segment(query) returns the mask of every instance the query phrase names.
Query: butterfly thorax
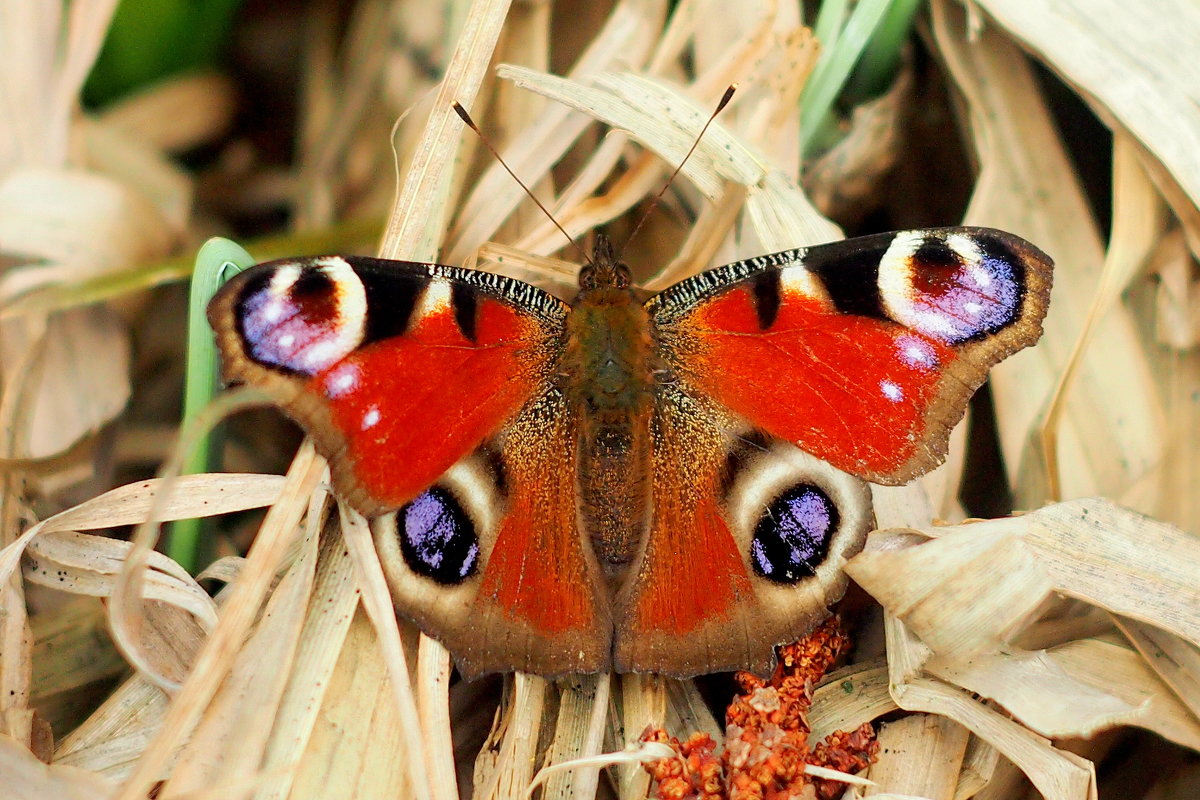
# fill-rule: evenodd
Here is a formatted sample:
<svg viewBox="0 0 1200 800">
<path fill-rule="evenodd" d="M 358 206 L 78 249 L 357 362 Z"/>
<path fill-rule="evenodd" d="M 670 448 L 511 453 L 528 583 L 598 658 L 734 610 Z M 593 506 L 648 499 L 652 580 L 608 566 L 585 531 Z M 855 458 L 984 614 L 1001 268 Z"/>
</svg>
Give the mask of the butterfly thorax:
<svg viewBox="0 0 1200 800">
<path fill-rule="evenodd" d="M 581 272 L 579 293 L 573 302 L 567 327 L 568 345 L 564 356 L 567 393 L 579 419 L 577 446 L 581 518 L 601 564 L 613 578 L 632 559 L 646 523 L 648 508 L 649 464 L 649 423 L 652 406 L 653 347 L 650 317 L 632 289 L 628 268 L 614 260 L 606 242 L 597 244 L 595 260 Z"/>
</svg>

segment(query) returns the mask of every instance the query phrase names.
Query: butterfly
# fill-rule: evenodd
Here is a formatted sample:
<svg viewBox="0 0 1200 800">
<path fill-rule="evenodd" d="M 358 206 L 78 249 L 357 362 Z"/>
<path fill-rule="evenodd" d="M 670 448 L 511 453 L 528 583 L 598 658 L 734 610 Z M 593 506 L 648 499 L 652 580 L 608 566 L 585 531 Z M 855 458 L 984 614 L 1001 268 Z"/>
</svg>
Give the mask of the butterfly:
<svg viewBox="0 0 1200 800">
<path fill-rule="evenodd" d="M 768 670 L 778 643 L 796 640 L 816 624 L 845 590 L 844 562 L 860 550 L 873 521 L 867 482 L 903 485 L 943 461 L 949 435 L 993 364 L 1039 339 L 1051 284 L 1052 259 L 1018 236 L 991 229 L 960 227 L 886 233 L 756 257 L 694 275 L 645 300 L 603 236 L 579 276 L 579 292 L 570 303 L 516 279 L 449 266 L 346 256 L 285 259 L 255 266 L 225 285 L 208 306 L 227 378 L 271 391 L 329 461 L 334 489 L 343 501 L 369 517 L 397 610 L 447 646 L 464 676 L 514 669 L 544 675 L 612 670 L 684 676 L 737 669 Z"/>
</svg>

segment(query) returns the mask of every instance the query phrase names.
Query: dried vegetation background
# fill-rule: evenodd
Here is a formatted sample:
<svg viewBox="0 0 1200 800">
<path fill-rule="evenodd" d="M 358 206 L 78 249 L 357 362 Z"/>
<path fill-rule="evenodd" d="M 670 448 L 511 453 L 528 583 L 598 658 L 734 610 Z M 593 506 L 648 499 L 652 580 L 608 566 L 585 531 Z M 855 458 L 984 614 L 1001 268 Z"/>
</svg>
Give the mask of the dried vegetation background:
<svg viewBox="0 0 1200 800">
<path fill-rule="evenodd" d="M 575 237 L 607 223 L 619 234 L 679 161 L 727 84 L 741 87 L 627 255 L 653 289 L 714 263 L 884 228 L 964 222 L 1006 228 L 1034 241 L 1058 261 L 1045 339 L 994 370 L 990 405 L 977 403 L 946 464 L 911 487 L 876 490 L 877 531 L 849 571 L 862 589 L 847 604 L 852 653 L 813 696 L 811 741 L 874 722 L 880 758 L 845 795 L 948 800 L 1135 798 L 1178 800 L 1200 796 L 1200 280 L 1200 8 L 1191 2 L 936 0 L 918 14 L 918 35 L 885 94 L 844 112 L 834 136 L 801 158 L 816 130 L 797 105 L 806 82 L 822 72 L 821 47 L 793 3 L 621 0 L 612 4 L 418 0 L 247 5 L 235 26 L 236 69 L 179 76 L 102 107 L 81 112 L 80 89 L 102 43 L 116 0 L 0 0 L 0 456 L 0 778 L 5 798 L 389 798 L 523 798 L 540 768 L 542 798 L 643 797 L 656 790 L 630 743 L 651 723 L 682 739 L 700 730 L 722 743 L 729 680 L 671 681 L 648 676 L 588 676 L 551 683 L 523 674 L 465 684 L 454 680 L 446 652 L 394 618 L 363 520 L 338 516 L 322 485 L 323 463 L 304 445 L 293 459 L 296 434 L 267 412 L 233 428 L 223 450 L 226 473 L 150 479 L 176 453 L 187 309 L 182 288 L 198 244 L 212 234 L 237 235 L 258 259 L 333 249 L 478 265 L 559 289 L 571 283 L 561 237 L 451 113 L 452 100 L 471 108 L 511 164 Z M 199 578 L 153 548 L 157 521 L 215 517 Z"/>
</svg>

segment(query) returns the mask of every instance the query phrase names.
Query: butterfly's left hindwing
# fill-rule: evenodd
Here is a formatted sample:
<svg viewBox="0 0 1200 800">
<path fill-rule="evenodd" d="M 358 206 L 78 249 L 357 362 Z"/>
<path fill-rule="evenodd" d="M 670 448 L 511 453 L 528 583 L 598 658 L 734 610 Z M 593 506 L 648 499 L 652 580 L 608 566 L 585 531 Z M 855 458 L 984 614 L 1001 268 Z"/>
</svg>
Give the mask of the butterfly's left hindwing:
<svg viewBox="0 0 1200 800">
<path fill-rule="evenodd" d="M 572 435 L 576 422 L 560 391 L 552 390 L 528 404 L 497 438 L 455 465 L 435 485 L 393 514 L 373 522 L 376 543 L 396 605 L 453 652 L 463 676 L 515 669 L 545 675 L 606 670 L 611 662 L 611 624 L 609 604 L 596 561 L 580 534 L 576 514 L 575 454 Z"/>
</svg>

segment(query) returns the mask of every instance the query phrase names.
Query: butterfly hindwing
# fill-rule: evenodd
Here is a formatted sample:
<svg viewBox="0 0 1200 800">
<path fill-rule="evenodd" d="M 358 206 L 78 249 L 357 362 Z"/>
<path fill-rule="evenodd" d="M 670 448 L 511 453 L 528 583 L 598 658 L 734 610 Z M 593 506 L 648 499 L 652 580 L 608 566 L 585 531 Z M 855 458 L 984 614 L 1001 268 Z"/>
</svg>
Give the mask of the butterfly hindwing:
<svg viewBox="0 0 1200 800">
<path fill-rule="evenodd" d="M 375 539 L 395 602 L 426 632 L 443 642 L 454 654 L 463 676 L 515 669 L 545 675 L 608 670 L 612 637 L 607 599 L 597 563 L 581 537 L 575 511 L 575 462 L 571 436 L 575 421 L 560 392 L 553 390 L 529 403 L 499 437 L 456 464 L 430 488 L 401 509 L 374 522 Z"/>
<path fill-rule="evenodd" d="M 936 466 L 944 457 L 950 431 L 964 414 L 967 402 L 997 361 L 1038 339 L 1049 293 L 1050 259 L 1019 237 L 990 229 L 952 228 L 884 234 L 750 259 L 687 279 L 652 299 L 649 304 L 664 362 L 692 392 L 710 397 L 738 417 L 850 473 L 877 483 L 902 484 Z"/>
<path fill-rule="evenodd" d="M 615 663 L 618 671 L 651 671 L 683 676 L 736 669 L 769 670 L 775 644 L 796 640 L 828 614 L 828 606 L 843 595 L 847 581 L 843 568 L 846 560 L 860 550 L 873 521 L 867 484 L 831 467 L 791 445 L 753 430 L 738 431 L 735 420 L 702 396 L 691 396 L 680 386 L 664 386 L 659 393 L 651 436 L 653 444 L 653 515 L 640 560 L 617 599 Z"/>
</svg>

